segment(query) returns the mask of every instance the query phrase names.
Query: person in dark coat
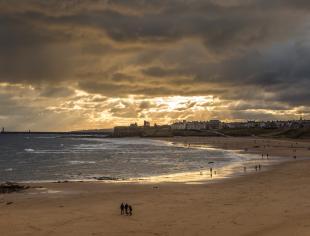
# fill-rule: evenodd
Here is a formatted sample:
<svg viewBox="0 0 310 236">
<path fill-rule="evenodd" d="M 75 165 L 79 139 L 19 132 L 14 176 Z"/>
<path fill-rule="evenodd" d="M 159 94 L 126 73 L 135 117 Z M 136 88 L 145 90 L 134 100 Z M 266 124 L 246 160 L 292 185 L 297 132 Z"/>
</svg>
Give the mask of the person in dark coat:
<svg viewBox="0 0 310 236">
<path fill-rule="evenodd" d="M 125 207 L 123 202 L 120 206 L 121 214 L 122 216 L 124 213 L 124 209 Z"/>
<path fill-rule="evenodd" d="M 128 204 L 126 202 L 125 207 L 125 212 L 127 216 L 128 214 Z"/>
<path fill-rule="evenodd" d="M 130 205 L 128 206 L 129 210 L 129 214 L 131 217 L 132 213 L 132 206 Z"/>
</svg>

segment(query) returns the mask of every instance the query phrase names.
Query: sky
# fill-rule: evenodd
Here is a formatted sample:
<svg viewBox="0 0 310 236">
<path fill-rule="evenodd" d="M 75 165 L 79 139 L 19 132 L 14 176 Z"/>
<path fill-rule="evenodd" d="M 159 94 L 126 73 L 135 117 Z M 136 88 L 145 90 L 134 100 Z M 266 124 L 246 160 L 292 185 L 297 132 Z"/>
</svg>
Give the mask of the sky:
<svg viewBox="0 0 310 236">
<path fill-rule="evenodd" d="M 284 120 L 297 119 L 302 115 L 306 120 L 310 118 L 310 0 L 101 0 L 0 0 L 0 126 L 10 130 L 60 131 L 109 128 L 118 125 L 126 125 L 133 122 L 142 123 L 144 119 L 160 125 L 180 120 L 200 120 L 219 119 L 223 121 L 265 120 L 278 119 Z"/>
</svg>

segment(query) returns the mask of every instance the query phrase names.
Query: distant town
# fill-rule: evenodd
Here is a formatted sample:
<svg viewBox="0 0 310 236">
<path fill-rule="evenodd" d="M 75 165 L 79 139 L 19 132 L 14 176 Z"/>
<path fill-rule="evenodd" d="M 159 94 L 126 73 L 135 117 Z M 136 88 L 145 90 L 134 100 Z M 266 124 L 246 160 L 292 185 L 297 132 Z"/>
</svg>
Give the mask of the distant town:
<svg viewBox="0 0 310 236">
<path fill-rule="evenodd" d="M 227 135 L 235 136 L 241 136 L 258 135 L 271 133 L 281 135 L 282 132 L 302 131 L 308 135 L 310 126 L 310 120 L 305 120 L 301 118 L 298 120 L 292 120 L 282 121 L 278 120 L 268 121 L 259 121 L 231 122 L 223 122 L 219 120 L 197 121 L 188 121 L 184 120 L 175 122 L 169 125 L 160 125 L 154 124 L 152 127 L 149 121 L 145 121 L 141 127 L 137 123 L 133 123 L 128 126 L 115 126 L 113 136 L 116 137 L 141 136 L 148 137 L 159 136 L 229 136 Z"/>
<path fill-rule="evenodd" d="M 306 138 L 310 139 L 310 120 L 306 120 L 301 118 L 298 120 L 289 120 L 285 121 L 281 120 L 263 121 L 258 121 L 252 120 L 241 122 L 224 122 L 216 119 L 205 121 L 187 121 L 185 120 L 173 122 L 172 124 L 157 125 L 156 122 L 153 126 L 149 121 L 144 121 L 142 125 L 138 125 L 136 122 L 128 125 L 129 126 L 117 126 L 112 129 L 105 129 L 83 130 L 64 132 L 34 132 L 30 130 L 24 131 L 8 131 L 3 127 L 0 132 L 0 134 L 45 134 L 70 135 L 74 137 L 112 137 L 116 138 L 121 137 L 161 137 L 184 136 L 254 136 L 273 137 L 296 138 Z"/>
</svg>

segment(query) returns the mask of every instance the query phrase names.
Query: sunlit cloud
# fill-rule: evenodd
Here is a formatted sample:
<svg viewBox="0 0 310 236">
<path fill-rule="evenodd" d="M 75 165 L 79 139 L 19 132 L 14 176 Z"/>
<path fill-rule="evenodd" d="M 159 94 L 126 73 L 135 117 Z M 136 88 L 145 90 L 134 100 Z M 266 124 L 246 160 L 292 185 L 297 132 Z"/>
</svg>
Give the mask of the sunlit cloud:
<svg viewBox="0 0 310 236">
<path fill-rule="evenodd" d="M 301 114 L 306 118 L 310 118 L 310 97 L 309 93 L 310 81 L 309 60 L 310 62 L 309 19 L 310 5 L 308 1 L 249 1 L 205 0 L 183 1 L 173 0 L 161 1 L 63 1 L 53 0 L 47 1 L 31 0 L 26 2 L 22 1 L 0 1 L 0 125 L 13 130 L 61 130 L 105 128 L 148 120 L 153 123 L 164 124 L 184 119 L 193 120 L 219 119 L 227 121 L 238 121 L 250 119 L 297 119 Z"/>
</svg>

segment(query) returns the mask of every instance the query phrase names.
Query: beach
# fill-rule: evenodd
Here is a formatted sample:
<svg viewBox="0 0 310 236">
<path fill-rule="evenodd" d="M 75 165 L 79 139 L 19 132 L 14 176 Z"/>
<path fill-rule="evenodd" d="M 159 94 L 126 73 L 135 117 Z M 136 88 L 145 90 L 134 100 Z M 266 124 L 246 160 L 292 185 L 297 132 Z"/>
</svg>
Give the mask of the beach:
<svg viewBox="0 0 310 236">
<path fill-rule="evenodd" d="M 208 145 L 219 148 L 238 150 L 259 155 L 268 153 L 269 157 L 277 156 L 290 157 L 291 161 L 269 167 L 268 170 L 227 179 L 213 183 L 188 184 L 180 183 L 119 183 L 91 182 L 32 183 L 30 189 L 19 193 L 0 194 L 0 229 L 1 235 L 13 236 L 20 235 L 190 235 L 310 235 L 310 163 L 307 159 L 310 155 L 310 140 L 280 140 L 249 138 L 221 138 L 185 137 L 183 138 L 170 138 L 165 140 L 186 145 Z M 121 216 L 119 206 L 123 202 L 127 202 L 133 206 L 133 216 Z"/>
</svg>

